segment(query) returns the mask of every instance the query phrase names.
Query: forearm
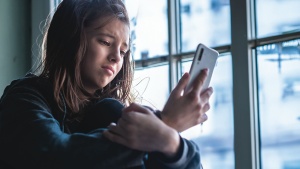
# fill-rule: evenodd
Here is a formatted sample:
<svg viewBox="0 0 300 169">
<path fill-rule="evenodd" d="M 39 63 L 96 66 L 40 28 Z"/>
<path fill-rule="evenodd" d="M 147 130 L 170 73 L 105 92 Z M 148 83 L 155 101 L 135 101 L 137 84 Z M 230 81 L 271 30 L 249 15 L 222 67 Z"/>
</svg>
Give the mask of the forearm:
<svg viewBox="0 0 300 169">
<path fill-rule="evenodd" d="M 200 156 L 199 150 L 196 144 L 192 142 L 185 139 L 181 138 L 181 145 L 179 150 L 175 157 L 171 158 L 166 157 L 164 154 L 155 152 L 153 153 L 149 153 L 148 155 L 148 159 L 146 162 L 146 167 L 150 169 L 179 169 L 177 168 L 184 169 L 193 169 L 200 168 L 201 167 Z"/>
<path fill-rule="evenodd" d="M 12 137 L 1 139 L 1 157 L 11 165 L 17 168 L 57 168 L 55 169 L 64 168 L 71 168 L 75 169 L 88 168 L 117 168 L 121 166 L 133 166 L 142 165 L 144 153 L 132 150 L 124 146 L 111 142 L 103 137 L 102 136 L 102 130 L 95 130 L 94 133 L 86 134 L 81 134 L 79 133 L 70 135 L 62 133 L 46 133 L 42 134 L 33 130 L 29 131 L 33 134 L 17 134 Z"/>
<path fill-rule="evenodd" d="M 166 169 L 164 168 L 173 169 L 181 168 L 184 169 L 191 169 L 200 168 L 201 164 L 200 159 L 200 155 L 199 150 L 196 144 L 181 137 L 180 138 L 180 147 L 178 148 L 178 152 L 172 158 L 168 157 L 164 154 L 155 152 L 156 153 L 149 153 L 149 157 L 147 162 L 146 163 L 146 164 L 148 168 L 157 169 Z M 156 116 L 160 119 L 161 119 L 161 111 L 157 110 L 156 111 L 148 107 L 149 109 L 153 111 Z"/>
<path fill-rule="evenodd" d="M 1 102 L 0 117 L 0 155 L 3 162 L 15 168 L 29 168 L 33 169 L 38 168 L 53 168 L 60 169 L 71 168 L 75 169 L 88 168 L 118 168 L 121 166 L 131 166 L 142 165 L 144 153 L 130 149 L 124 146 L 112 142 L 103 137 L 102 133 L 104 129 L 98 129 L 94 130 L 90 133 L 83 133 L 67 134 L 62 131 L 60 123 L 55 119 L 42 98 L 32 94 L 32 90 L 26 97 L 22 95 L 8 96 Z"/>
</svg>

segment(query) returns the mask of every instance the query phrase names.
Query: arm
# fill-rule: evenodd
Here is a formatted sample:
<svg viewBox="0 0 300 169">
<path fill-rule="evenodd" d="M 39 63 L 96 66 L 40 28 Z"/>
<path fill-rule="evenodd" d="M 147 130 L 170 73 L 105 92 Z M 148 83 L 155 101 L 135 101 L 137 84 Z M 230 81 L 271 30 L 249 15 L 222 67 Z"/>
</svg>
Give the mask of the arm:
<svg viewBox="0 0 300 169">
<path fill-rule="evenodd" d="M 157 151 L 162 153 L 167 156 L 172 157 L 178 151 L 180 143 L 180 139 L 179 135 L 176 130 L 168 126 L 155 116 L 155 114 L 148 109 L 142 106 L 135 103 L 133 103 L 124 109 L 123 110 L 122 117 L 118 120 L 117 124 L 113 123 L 109 126 L 109 130 L 105 131 L 104 134 L 108 139 L 121 144 L 137 150 L 150 152 Z M 144 144 L 148 142 L 150 144 Z"/>
<path fill-rule="evenodd" d="M 175 169 L 179 168 L 186 169 L 190 169 L 199 167 L 200 163 L 200 156 L 198 151 L 198 147 L 194 143 L 180 137 L 179 133 L 175 130 L 165 124 L 147 108 L 134 103 L 129 106 L 130 107 L 125 108 L 123 112 L 122 117 L 117 124 L 112 124 L 109 126 L 109 130 L 105 131 L 104 134 L 107 138 L 113 141 L 129 147 L 135 149 L 148 152 L 148 158 L 145 162 L 146 167 L 150 169 Z"/>
<path fill-rule="evenodd" d="M 159 123 L 157 119 L 153 118 L 149 115 L 148 111 L 134 104 L 131 105 L 125 109 L 122 116 L 117 125 L 115 124 L 110 126 L 109 130 L 104 133 L 107 138 L 113 141 L 129 147 L 135 149 L 149 152 L 157 152 L 163 156 L 159 157 L 154 153 L 152 158 L 148 158 L 162 163 L 155 163 L 159 166 L 163 166 L 173 168 L 189 168 L 200 167 L 200 158 L 197 146 L 181 138 L 181 143 L 177 144 L 172 144 L 171 142 L 167 142 L 168 135 L 161 135 L 163 129 L 169 129 L 164 131 L 171 133 L 173 133 L 172 129 L 178 132 L 183 131 L 200 123 L 204 122 L 207 118 L 205 113 L 209 110 L 209 105 L 208 101 L 212 93 L 212 88 L 209 88 L 202 93 L 200 93 L 203 83 L 207 75 L 207 70 L 201 72 L 193 83 L 192 88 L 182 95 L 182 92 L 187 84 L 189 79 L 189 75 L 185 74 L 171 94 L 169 99 L 160 115 L 162 122 Z M 173 159 L 171 163 L 169 163 L 165 160 L 160 159 Z M 176 149 L 172 149 L 169 145 L 175 145 Z M 180 147 L 187 147 L 180 151 Z M 153 134 L 155 130 L 159 131 L 155 134 Z M 177 154 L 179 158 L 173 158 Z M 173 141 L 177 139 L 174 136 Z M 164 156 L 168 158 L 160 158 Z M 148 156 L 151 157 L 151 153 Z"/>
<path fill-rule="evenodd" d="M 186 169 L 201 169 L 201 164 L 199 148 L 198 147 L 194 142 L 181 138 L 181 150 L 178 151 L 177 157 L 173 158 L 172 159 L 168 158 L 162 154 L 157 152 L 149 153 L 147 162 L 146 163 L 147 168 L 152 169 L 179 169 L 177 168 Z"/>
<path fill-rule="evenodd" d="M 79 169 L 84 168 L 118 168 L 142 165 L 144 154 L 139 151 L 135 151 L 121 145 L 111 142 L 102 136 L 104 129 L 98 129 L 86 134 L 81 133 L 69 134 L 62 132 L 59 122 L 54 118 L 47 102 L 37 91 L 28 89 L 19 90 L 19 92 L 12 92 L 2 99 L 0 105 L 0 149 L 1 163 L 5 163 L 15 168 L 54 168 L 58 169 L 69 168 Z"/>
</svg>

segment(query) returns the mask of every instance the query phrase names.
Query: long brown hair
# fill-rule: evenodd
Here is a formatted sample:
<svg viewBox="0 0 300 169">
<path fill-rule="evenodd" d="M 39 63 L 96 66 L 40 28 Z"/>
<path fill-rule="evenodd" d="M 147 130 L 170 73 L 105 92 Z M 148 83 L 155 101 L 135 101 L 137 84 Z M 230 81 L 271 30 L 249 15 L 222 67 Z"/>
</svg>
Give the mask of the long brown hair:
<svg viewBox="0 0 300 169">
<path fill-rule="evenodd" d="M 133 65 L 130 58 L 130 50 L 126 53 L 122 67 L 120 71 L 114 79 L 106 86 L 102 89 L 99 95 L 89 94 L 85 89 L 82 82 L 81 74 L 81 64 L 86 52 L 87 46 L 87 41 L 84 29 L 88 27 L 95 21 L 101 18 L 108 17 L 117 18 L 129 26 L 130 25 L 127 12 L 125 6 L 121 0 L 63 0 L 57 8 L 45 32 L 43 42 L 43 59 L 41 77 L 49 78 L 53 84 L 55 101 L 56 101 L 62 109 L 63 105 L 63 98 L 72 112 L 79 112 L 89 100 L 96 97 L 103 98 L 109 97 L 117 99 L 125 104 L 132 101 L 130 95 L 130 89 L 132 84 L 133 72 Z"/>
</svg>

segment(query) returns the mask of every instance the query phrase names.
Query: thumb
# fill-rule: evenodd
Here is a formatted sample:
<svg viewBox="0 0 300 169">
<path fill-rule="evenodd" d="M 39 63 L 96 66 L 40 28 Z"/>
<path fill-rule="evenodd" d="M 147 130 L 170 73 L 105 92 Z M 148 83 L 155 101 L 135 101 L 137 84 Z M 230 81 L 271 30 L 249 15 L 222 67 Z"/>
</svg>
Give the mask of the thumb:
<svg viewBox="0 0 300 169">
<path fill-rule="evenodd" d="M 190 77 L 189 73 L 185 73 L 179 81 L 175 88 L 173 89 L 172 94 L 173 95 L 177 96 L 175 97 L 180 97 L 182 92 L 185 88 L 188 83 L 188 82 L 190 78 Z"/>
<path fill-rule="evenodd" d="M 124 119 L 124 120 L 129 122 L 138 117 L 142 115 L 147 115 L 152 113 L 146 108 L 136 103 L 131 103 L 129 106 L 123 109 L 122 116 L 121 118 Z"/>
</svg>

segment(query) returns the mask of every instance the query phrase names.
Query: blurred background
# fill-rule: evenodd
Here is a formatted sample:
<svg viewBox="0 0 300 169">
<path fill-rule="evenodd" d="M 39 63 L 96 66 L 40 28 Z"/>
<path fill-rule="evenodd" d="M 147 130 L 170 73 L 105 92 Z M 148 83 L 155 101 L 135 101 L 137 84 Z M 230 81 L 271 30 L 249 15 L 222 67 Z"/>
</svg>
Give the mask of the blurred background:
<svg viewBox="0 0 300 169">
<path fill-rule="evenodd" d="M 195 141 L 200 147 L 202 163 L 205 169 L 300 169 L 300 21 L 300 0 L 124 0 L 130 16 L 133 58 L 135 62 L 135 72 L 133 90 L 139 103 L 150 106 L 156 109 L 162 109 L 171 91 L 184 73 L 189 71 L 194 53 L 198 43 L 202 43 L 219 51 L 220 55 L 212 77 L 211 86 L 215 89 L 210 102 L 211 108 L 207 114 L 209 118 L 203 125 L 199 125 L 181 133 L 183 137 Z M 35 68 L 40 57 L 39 48 L 42 38 L 42 32 L 45 20 L 56 8 L 61 0 L 0 0 L 0 95 L 4 89 L 13 79 L 22 77 L 28 72 Z"/>
</svg>

